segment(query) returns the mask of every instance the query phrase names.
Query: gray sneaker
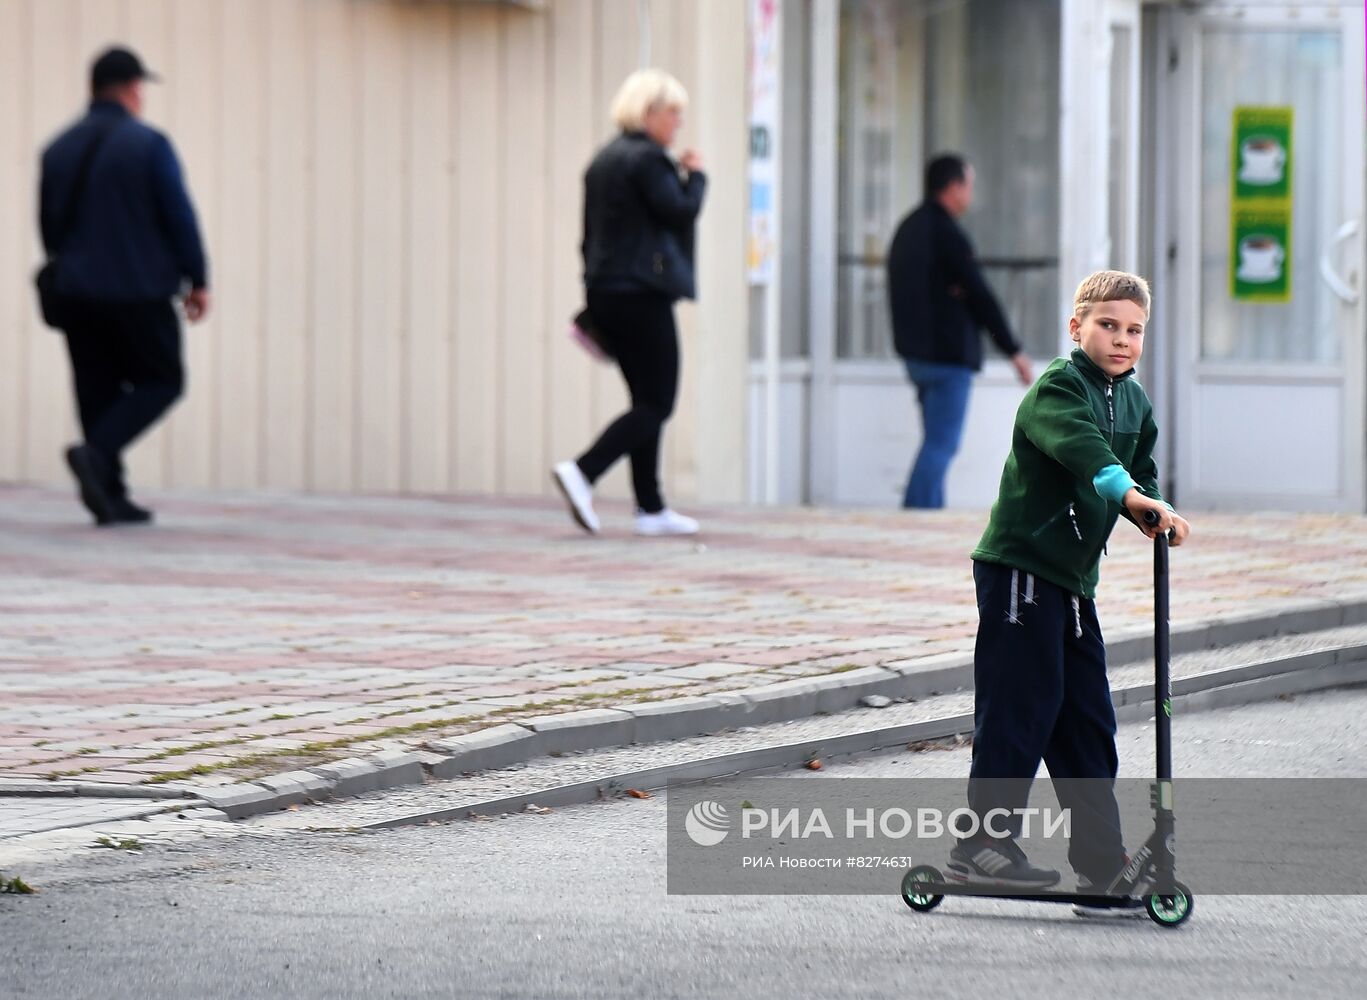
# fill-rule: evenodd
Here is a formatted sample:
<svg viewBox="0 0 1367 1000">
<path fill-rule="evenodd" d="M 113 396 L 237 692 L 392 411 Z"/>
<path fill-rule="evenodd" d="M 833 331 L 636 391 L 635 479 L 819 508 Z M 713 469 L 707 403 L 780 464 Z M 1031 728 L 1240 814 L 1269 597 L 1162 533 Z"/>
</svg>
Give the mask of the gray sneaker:
<svg viewBox="0 0 1367 1000">
<path fill-rule="evenodd" d="M 1037 867 L 1030 863 L 1021 848 L 1012 840 L 983 839 L 972 841 L 961 841 L 952 849 L 946 875 L 952 881 L 964 884 L 997 887 L 1032 888 L 1048 888 L 1058 883 L 1061 877 L 1059 871 Z"/>
</svg>

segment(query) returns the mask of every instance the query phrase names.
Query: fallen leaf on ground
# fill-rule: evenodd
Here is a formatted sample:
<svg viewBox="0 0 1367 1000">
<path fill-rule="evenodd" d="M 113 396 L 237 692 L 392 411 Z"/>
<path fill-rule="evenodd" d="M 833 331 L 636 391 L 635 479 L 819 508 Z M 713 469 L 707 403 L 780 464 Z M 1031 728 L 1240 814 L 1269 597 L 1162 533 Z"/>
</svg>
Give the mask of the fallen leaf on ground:
<svg viewBox="0 0 1367 1000">
<path fill-rule="evenodd" d="M 805 765 L 807 769 L 816 771 L 822 769 L 823 765 L 820 759 L 814 758 Z"/>
<path fill-rule="evenodd" d="M 642 799 L 648 799 L 652 797 L 651 793 L 636 789 L 627 789 L 626 794 L 633 798 Z"/>
</svg>

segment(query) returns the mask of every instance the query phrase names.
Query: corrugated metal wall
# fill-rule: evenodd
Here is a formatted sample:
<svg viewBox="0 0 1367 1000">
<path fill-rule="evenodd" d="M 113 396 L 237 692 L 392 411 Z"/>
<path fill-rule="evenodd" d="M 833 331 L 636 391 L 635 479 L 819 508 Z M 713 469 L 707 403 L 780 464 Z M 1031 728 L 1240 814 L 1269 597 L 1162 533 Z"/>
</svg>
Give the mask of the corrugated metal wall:
<svg viewBox="0 0 1367 1000">
<path fill-rule="evenodd" d="M 166 80 L 148 88 L 147 119 L 168 131 L 181 154 L 209 247 L 216 307 L 208 323 L 185 328 L 189 391 L 167 420 L 129 455 L 134 485 L 344 491 L 547 491 L 549 463 L 577 453 L 625 401 L 616 370 L 596 366 L 564 336 L 568 317 L 579 304 L 581 173 L 594 148 L 611 133 L 605 109 L 617 84 L 637 63 L 639 41 L 637 0 L 552 0 L 542 9 L 418 0 L 0 0 L 0 478 L 65 482 L 60 450 L 77 434 L 63 341 L 38 323 L 29 278 L 39 259 L 34 204 L 38 150 L 84 106 L 89 58 L 109 42 L 128 43 Z M 743 261 L 745 130 L 745 5 L 731 0 L 653 0 L 647 5 L 654 62 L 677 73 L 694 97 L 683 139 L 705 153 L 712 182 L 701 231 L 700 306 L 683 306 L 685 387 L 668 437 L 666 485 L 677 498 L 740 499 L 744 488 L 745 291 Z M 625 474 L 617 469 L 604 492 L 625 496 Z"/>
</svg>

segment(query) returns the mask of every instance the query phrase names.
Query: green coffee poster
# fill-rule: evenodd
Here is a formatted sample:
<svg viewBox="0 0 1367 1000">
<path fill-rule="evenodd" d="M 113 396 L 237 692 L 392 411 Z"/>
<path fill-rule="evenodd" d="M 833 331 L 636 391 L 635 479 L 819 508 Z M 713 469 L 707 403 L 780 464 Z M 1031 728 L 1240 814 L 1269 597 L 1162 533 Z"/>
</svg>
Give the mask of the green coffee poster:
<svg viewBox="0 0 1367 1000">
<path fill-rule="evenodd" d="M 1286 302 L 1290 300 L 1290 243 L 1292 218 L 1293 108 L 1281 106 L 1239 106 L 1233 112 L 1231 171 L 1231 289 L 1234 300 L 1250 302 Z"/>
<path fill-rule="evenodd" d="M 1276 207 L 1264 208 L 1236 206 L 1232 219 L 1233 296 L 1237 300 L 1252 302 L 1287 302 L 1290 298 L 1290 213 Z"/>
<path fill-rule="evenodd" d="M 1235 200 L 1290 199 L 1291 153 L 1293 109 L 1289 107 L 1243 106 L 1234 109 L 1234 124 Z"/>
</svg>

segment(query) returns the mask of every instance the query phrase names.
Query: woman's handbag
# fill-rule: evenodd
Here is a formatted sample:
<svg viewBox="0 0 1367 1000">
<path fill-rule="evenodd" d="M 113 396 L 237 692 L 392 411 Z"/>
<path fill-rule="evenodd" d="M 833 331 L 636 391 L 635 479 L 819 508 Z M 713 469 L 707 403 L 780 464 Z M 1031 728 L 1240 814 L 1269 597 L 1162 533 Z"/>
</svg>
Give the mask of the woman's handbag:
<svg viewBox="0 0 1367 1000">
<path fill-rule="evenodd" d="M 581 309 L 572 319 L 569 332 L 572 339 L 598 361 L 606 363 L 614 360 L 614 355 L 603 334 L 594 323 L 588 309 Z"/>
</svg>

